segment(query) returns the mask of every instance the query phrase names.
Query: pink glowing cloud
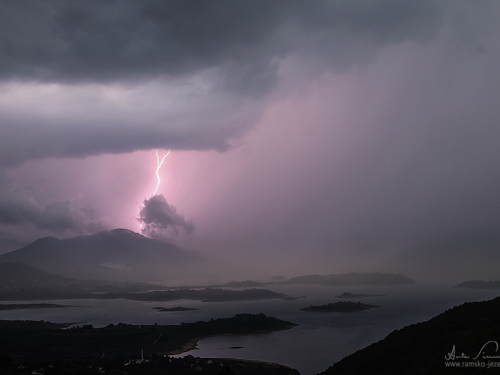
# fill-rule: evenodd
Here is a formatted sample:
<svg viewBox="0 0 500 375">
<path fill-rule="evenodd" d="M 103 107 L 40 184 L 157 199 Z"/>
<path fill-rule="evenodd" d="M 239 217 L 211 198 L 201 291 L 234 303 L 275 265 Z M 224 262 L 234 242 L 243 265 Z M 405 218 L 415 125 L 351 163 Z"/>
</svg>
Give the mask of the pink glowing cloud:
<svg viewBox="0 0 500 375">
<path fill-rule="evenodd" d="M 1 48 L 0 81 L 0 192 L 4 199 L 0 209 L 1 252 L 45 235 L 67 236 L 91 232 L 98 227 L 124 227 L 138 231 L 137 216 L 153 237 L 163 231 L 179 244 L 207 251 L 249 256 L 249 261 L 265 255 L 282 260 L 280 255 L 345 268 L 359 263 L 374 268 L 385 259 L 423 242 L 463 235 L 465 244 L 480 238 L 494 244 L 500 201 L 497 196 L 499 148 L 498 70 L 500 51 L 499 23 L 500 7 L 497 2 L 448 4 L 434 1 L 406 2 L 388 0 L 370 3 L 320 1 L 282 6 L 281 2 L 224 3 L 226 11 L 221 13 L 219 3 L 207 3 L 202 20 L 181 2 L 171 9 L 155 3 L 126 1 L 115 7 L 101 2 L 38 3 L 23 10 L 16 2 L 0 4 L 0 40 L 17 49 Z M 155 196 L 156 149 L 173 149 L 159 173 L 162 181 Z M 28 201 L 13 194 L 24 187 L 32 191 Z M 186 15 L 171 20 L 172 11 Z"/>
</svg>

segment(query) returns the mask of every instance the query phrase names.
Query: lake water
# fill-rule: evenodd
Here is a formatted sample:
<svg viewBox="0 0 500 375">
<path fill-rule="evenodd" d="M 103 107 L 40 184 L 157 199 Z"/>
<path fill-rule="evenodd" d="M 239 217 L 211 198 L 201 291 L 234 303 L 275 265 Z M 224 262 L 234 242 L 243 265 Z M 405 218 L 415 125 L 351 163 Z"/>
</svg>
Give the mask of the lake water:
<svg viewBox="0 0 500 375">
<path fill-rule="evenodd" d="M 414 323 L 422 322 L 456 305 L 469 301 L 478 301 L 492 299 L 498 295 L 498 291 L 461 289 L 447 285 L 419 283 L 414 285 L 374 287 L 273 286 L 268 289 L 294 296 L 305 296 L 294 301 L 270 300 L 239 302 L 204 302 L 185 300 L 169 302 L 147 302 L 123 300 L 73 300 L 35 301 L 75 306 L 61 309 L 39 309 L 0 311 L 0 319 L 43 320 L 59 323 L 66 322 L 84 322 L 98 327 L 121 322 L 135 324 L 176 324 L 222 317 L 231 317 L 238 313 L 262 313 L 299 324 L 291 330 L 247 336 L 222 336 L 203 339 L 198 344 L 198 349 L 185 353 L 200 357 L 228 357 L 260 360 L 280 363 L 298 369 L 302 375 L 312 375 L 324 370 L 340 359 L 383 338 L 392 331 Z M 334 297 L 346 291 L 354 293 L 381 294 L 385 295 L 354 300 L 382 307 L 366 311 L 353 313 L 319 313 L 303 312 L 298 309 L 312 305 L 321 305 L 339 301 Z M 168 307 L 180 306 L 197 308 L 201 310 L 178 312 L 158 312 L 152 308 L 157 306 Z M 10 303 L 2 300 L 1 304 Z"/>
</svg>

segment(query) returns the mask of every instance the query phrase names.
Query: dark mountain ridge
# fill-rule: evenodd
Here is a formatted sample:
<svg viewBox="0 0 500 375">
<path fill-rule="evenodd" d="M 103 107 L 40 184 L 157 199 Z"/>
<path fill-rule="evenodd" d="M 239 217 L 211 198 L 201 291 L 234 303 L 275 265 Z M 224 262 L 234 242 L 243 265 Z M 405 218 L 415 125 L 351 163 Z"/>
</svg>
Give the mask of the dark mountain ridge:
<svg viewBox="0 0 500 375">
<path fill-rule="evenodd" d="M 31 266 L 46 272 L 77 278 L 96 278 L 110 280 L 130 280 L 134 281 L 143 280 L 148 281 L 199 275 L 203 275 L 203 271 L 211 263 L 208 258 L 199 253 L 182 249 L 170 243 L 148 238 L 129 230 L 123 229 L 103 231 L 94 234 L 59 240 L 53 237 L 41 238 L 22 248 L 5 254 L 0 255 L 0 263 L 15 262 Z"/>
</svg>

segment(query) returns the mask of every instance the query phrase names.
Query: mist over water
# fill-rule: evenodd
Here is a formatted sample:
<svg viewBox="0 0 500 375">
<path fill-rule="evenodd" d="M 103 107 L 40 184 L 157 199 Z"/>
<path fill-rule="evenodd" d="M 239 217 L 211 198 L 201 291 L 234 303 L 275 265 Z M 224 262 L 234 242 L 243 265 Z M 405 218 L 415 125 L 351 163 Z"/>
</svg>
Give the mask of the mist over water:
<svg viewBox="0 0 500 375">
<path fill-rule="evenodd" d="M 415 285 L 393 286 L 370 286 L 336 287 L 297 285 L 269 286 L 271 290 L 302 298 L 291 301 L 277 299 L 235 302 L 204 302 L 188 300 L 180 300 L 168 302 L 148 302 L 119 299 L 115 300 L 55 300 L 46 302 L 75 306 L 58 309 L 43 309 L 0 311 L 0 319 L 43 320 L 54 322 L 79 322 L 100 327 L 113 323 L 148 324 L 175 324 L 235 316 L 239 313 L 262 313 L 299 324 L 291 330 L 244 336 L 224 336 L 205 338 L 198 342 L 198 349 L 180 355 L 190 354 L 199 357 L 232 357 L 277 362 L 298 369 L 302 375 L 316 374 L 346 356 L 383 338 L 393 330 L 429 319 L 456 305 L 466 302 L 492 299 L 499 293 L 494 290 L 479 290 L 455 288 L 451 284 L 437 283 L 420 283 Z M 341 300 L 334 298 L 344 292 L 386 295 L 352 300 L 382 306 L 371 310 L 353 313 L 315 313 L 300 311 L 305 306 L 326 304 Z M 159 312 L 152 307 L 170 307 L 181 306 L 200 309 L 181 312 Z"/>
</svg>

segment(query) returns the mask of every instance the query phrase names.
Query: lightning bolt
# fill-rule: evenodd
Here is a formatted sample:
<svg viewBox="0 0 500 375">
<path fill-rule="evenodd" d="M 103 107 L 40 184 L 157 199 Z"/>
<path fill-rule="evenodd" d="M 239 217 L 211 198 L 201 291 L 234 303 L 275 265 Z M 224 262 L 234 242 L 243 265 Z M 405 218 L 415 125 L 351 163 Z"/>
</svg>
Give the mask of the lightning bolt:
<svg viewBox="0 0 500 375">
<path fill-rule="evenodd" d="M 160 160 L 159 154 L 159 150 L 158 149 L 156 150 L 157 166 L 156 171 L 157 183 L 156 187 L 154 191 L 151 195 L 151 197 L 155 195 L 156 195 L 158 189 L 161 182 L 159 171 L 165 159 L 170 153 L 171 150 L 167 150 L 169 151 L 164 155 L 162 159 Z"/>
<path fill-rule="evenodd" d="M 134 159 L 137 153 L 137 152 L 138 151 L 134 152 L 132 157 L 124 164 L 127 165 L 128 165 L 129 162 Z"/>
</svg>

